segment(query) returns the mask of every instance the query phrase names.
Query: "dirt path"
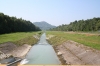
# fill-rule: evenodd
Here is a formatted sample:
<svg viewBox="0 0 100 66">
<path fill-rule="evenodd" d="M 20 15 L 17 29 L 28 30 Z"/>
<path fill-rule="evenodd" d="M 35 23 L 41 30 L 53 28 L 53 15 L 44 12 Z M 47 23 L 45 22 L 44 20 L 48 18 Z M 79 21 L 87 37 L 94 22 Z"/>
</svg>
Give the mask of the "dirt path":
<svg viewBox="0 0 100 66">
<path fill-rule="evenodd" d="M 56 51 L 59 51 L 57 53 L 59 56 L 60 54 L 64 61 L 65 60 L 66 61 L 65 64 L 70 64 L 74 65 L 72 64 L 76 65 L 79 64 L 77 65 L 84 64 L 88 64 L 89 65 L 90 64 L 95 65 L 96 64 L 100 64 L 100 51 L 98 50 L 93 49 L 89 47 L 85 46 L 81 44 L 79 44 L 73 41 L 68 41 L 64 43 L 63 44 L 56 47 Z"/>
</svg>

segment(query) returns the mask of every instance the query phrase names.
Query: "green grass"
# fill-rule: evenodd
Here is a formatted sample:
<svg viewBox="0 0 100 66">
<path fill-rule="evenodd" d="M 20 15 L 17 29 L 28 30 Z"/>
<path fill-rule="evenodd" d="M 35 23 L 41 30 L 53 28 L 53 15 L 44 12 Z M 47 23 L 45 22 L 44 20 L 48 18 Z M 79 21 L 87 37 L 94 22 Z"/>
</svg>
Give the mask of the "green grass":
<svg viewBox="0 0 100 66">
<path fill-rule="evenodd" d="M 40 33 L 38 32 L 17 32 L 19 33 L 14 33 L 4 34 L 0 35 L 0 44 L 7 42 L 13 42 L 18 44 L 19 42 L 19 46 L 21 43 L 21 45 L 25 43 L 25 40 L 27 44 L 29 42 L 32 43 L 30 40 L 31 39 L 35 40 L 35 38 L 33 38 L 33 35 Z M 27 43 L 27 41 L 28 41 L 28 42 Z"/>
<path fill-rule="evenodd" d="M 29 36 L 25 38 L 14 42 L 15 44 L 19 46 L 24 44 L 33 45 L 37 43 L 38 41 L 38 39 L 37 39 L 32 36 Z"/>
<path fill-rule="evenodd" d="M 58 31 L 60 32 L 56 31 L 48 31 L 47 34 L 51 34 L 57 36 L 57 37 L 61 37 L 66 40 L 63 41 L 67 40 L 65 41 L 70 40 L 72 40 L 76 42 L 80 43 L 93 48 L 100 50 L 100 36 L 95 34 L 95 35 L 86 34 L 82 34 L 77 32 L 75 33 L 66 32 L 62 32 Z M 55 39 L 55 41 L 62 42 L 59 40 Z M 53 41 L 53 38 L 52 39 Z"/>
</svg>

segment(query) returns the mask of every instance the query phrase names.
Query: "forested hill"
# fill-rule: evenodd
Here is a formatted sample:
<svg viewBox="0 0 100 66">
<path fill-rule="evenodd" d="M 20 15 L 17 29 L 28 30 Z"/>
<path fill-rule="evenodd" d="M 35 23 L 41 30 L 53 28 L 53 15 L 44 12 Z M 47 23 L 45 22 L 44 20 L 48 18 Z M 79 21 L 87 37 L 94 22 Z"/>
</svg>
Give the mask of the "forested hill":
<svg viewBox="0 0 100 66">
<path fill-rule="evenodd" d="M 21 32 L 34 31 L 39 31 L 41 29 L 37 27 L 34 25 L 34 24 L 29 21 L 25 20 L 21 18 L 11 17 L 7 15 L 5 15 L 2 13 L 0 13 L 0 34 L 8 33 L 15 32 Z"/>
<path fill-rule="evenodd" d="M 100 31 L 100 18 L 91 18 L 93 19 L 82 20 L 78 20 L 77 22 L 77 20 L 73 22 L 71 22 L 71 23 L 67 25 L 66 23 L 64 26 L 64 24 L 57 27 L 53 29 L 50 30 L 63 31 Z"/>
<path fill-rule="evenodd" d="M 34 24 L 40 28 L 42 30 L 47 30 L 51 28 L 55 28 L 57 26 L 54 26 L 44 21 L 40 22 L 34 22 Z"/>
</svg>

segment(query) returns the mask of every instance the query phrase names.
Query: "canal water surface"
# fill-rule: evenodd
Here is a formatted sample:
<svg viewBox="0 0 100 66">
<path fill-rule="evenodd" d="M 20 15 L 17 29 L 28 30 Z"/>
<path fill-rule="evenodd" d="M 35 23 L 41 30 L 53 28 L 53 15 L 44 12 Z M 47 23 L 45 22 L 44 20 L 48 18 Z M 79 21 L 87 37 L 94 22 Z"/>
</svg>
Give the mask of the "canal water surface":
<svg viewBox="0 0 100 66">
<path fill-rule="evenodd" d="M 46 40 L 46 35 L 44 32 L 40 38 L 40 41 L 32 47 L 26 56 L 26 58 L 20 62 L 22 63 L 20 64 L 34 64 L 38 65 L 39 64 L 44 64 L 49 65 L 58 64 L 56 65 L 60 64 L 60 62 L 53 48 Z"/>
</svg>

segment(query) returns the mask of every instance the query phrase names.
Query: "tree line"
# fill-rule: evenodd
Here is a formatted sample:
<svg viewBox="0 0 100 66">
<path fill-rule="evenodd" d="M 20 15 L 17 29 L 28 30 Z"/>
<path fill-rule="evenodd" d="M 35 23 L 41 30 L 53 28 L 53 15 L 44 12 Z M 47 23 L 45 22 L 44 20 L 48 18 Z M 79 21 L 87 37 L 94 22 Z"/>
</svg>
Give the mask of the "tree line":
<svg viewBox="0 0 100 66">
<path fill-rule="evenodd" d="M 41 29 L 39 27 L 35 26 L 32 22 L 25 20 L 21 18 L 11 17 L 7 15 L 5 15 L 2 13 L 0 13 L 0 34 L 8 33 L 17 32 L 23 32 L 34 31 L 38 31 Z"/>
<path fill-rule="evenodd" d="M 71 24 L 66 25 L 68 24 L 63 24 L 55 28 L 49 30 L 63 31 L 100 31 L 100 18 L 98 17 L 99 18 L 95 18 L 84 20 L 77 20 L 79 21 L 75 20 L 76 21 L 69 23 Z"/>
</svg>

